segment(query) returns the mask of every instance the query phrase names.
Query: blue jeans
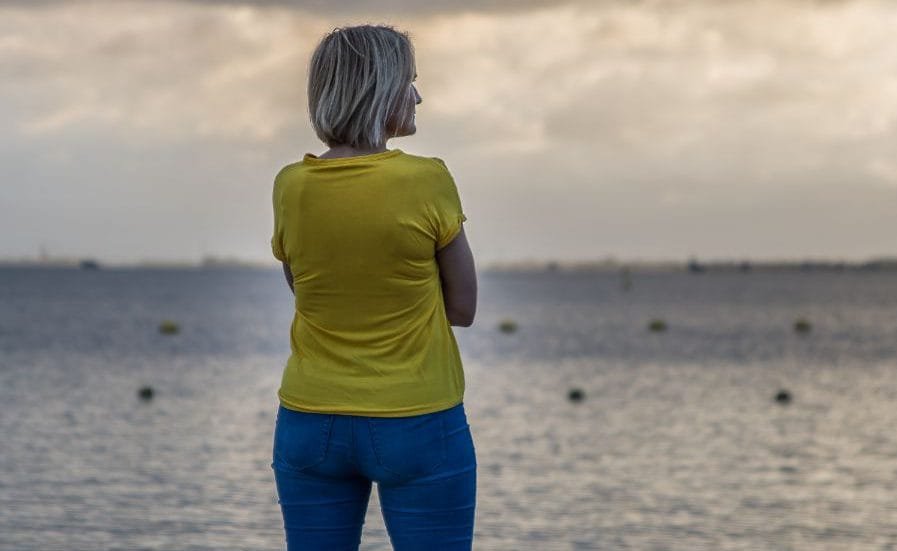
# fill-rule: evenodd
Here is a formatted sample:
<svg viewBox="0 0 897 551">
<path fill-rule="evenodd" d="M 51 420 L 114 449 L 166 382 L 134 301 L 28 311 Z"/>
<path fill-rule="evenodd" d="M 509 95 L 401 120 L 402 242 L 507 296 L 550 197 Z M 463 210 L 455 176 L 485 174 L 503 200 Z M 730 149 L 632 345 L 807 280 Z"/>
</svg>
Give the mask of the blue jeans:
<svg viewBox="0 0 897 551">
<path fill-rule="evenodd" d="M 279 406 L 276 423 L 272 464 L 285 527 L 288 551 L 329 551 L 358 550 L 373 480 L 377 482 L 381 508 L 388 534 L 395 551 L 471 550 L 474 524 L 476 477 L 475 449 L 462 403 L 447 410 L 409 417 L 388 418 L 300 412 Z"/>
</svg>

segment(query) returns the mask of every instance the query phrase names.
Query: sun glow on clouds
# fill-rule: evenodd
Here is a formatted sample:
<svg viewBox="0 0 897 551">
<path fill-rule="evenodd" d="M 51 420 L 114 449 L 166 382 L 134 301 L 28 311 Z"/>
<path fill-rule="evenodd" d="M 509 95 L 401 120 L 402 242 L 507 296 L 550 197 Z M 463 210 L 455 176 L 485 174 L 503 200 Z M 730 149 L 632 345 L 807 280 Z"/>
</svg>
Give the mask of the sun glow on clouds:
<svg viewBox="0 0 897 551">
<path fill-rule="evenodd" d="M 421 114 L 440 120 L 461 118 L 474 125 L 499 131 L 511 141 L 532 141 L 530 150 L 565 136 L 553 122 L 572 112 L 579 121 L 570 138 L 619 139 L 638 147 L 638 141 L 690 133 L 688 121 L 714 115 L 737 119 L 735 110 L 778 119 L 783 116 L 815 121 L 813 130 L 836 137 L 873 135 L 892 130 L 897 119 L 894 77 L 880 68 L 897 64 L 896 47 L 886 47 L 897 22 L 894 10 L 850 2 L 815 10 L 790 2 L 679 3 L 655 2 L 655 6 L 623 2 L 517 12 L 426 16 L 405 22 L 416 43 L 426 103 Z M 19 128 L 26 134 L 53 132 L 74 124 L 95 124 L 148 133 L 267 141 L 278 138 L 290 125 L 304 123 L 304 72 L 311 47 L 334 24 L 323 17 L 285 8 L 157 2 L 71 2 L 32 8 L 4 8 L 0 52 L 6 71 L 5 95 L 20 98 Z M 792 113 L 774 112 L 787 103 Z"/>
<path fill-rule="evenodd" d="M 890 159 L 897 134 L 897 41 L 897 4 L 870 0 L 836 2 L 762 1 L 621 1 L 479 11 L 476 5 L 433 13 L 415 12 L 415 3 L 399 15 L 353 17 L 318 9 L 313 13 L 276 3 L 154 2 L 98 2 L 0 3 L 0 113 L 8 123 L 1 143 L 16 142 L 15 174 L 38 173 L 28 164 L 65 158 L 66 147 L 87 135 L 98 152 L 127 143 L 147 151 L 179 144 L 265 181 L 272 166 L 287 160 L 274 151 L 320 150 L 305 115 L 305 68 L 318 37 L 339 24 L 386 21 L 410 32 L 416 47 L 423 103 L 418 109 L 418 135 L 394 145 L 449 159 L 469 206 L 472 228 L 486 257 L 592 257 L 606 254 L 661 255 L 727 251 L 764 205 L 778 209 L 780 230 L 795 219 L 781 205 L 797 206 L 811 189 L 816 204 L 799 212 L 804 225 L 822 224 L 849 194 L 857 217 L 880 220 L 882 231 L 897 231 L 878 193 L 897 187 L 897 173 Z M 709 232 L 700 242 L 685 225 L 680 233 L 665 218 L 673 204 L 688 218 L 719 212 L 742 230 Z M 513 212 L 538 212 L 562 193 L 576 198 L 550 224 L 553 235 L 535 240 L 517 239 L 539 231 Z M 770 251 L 742 241 L 738 250 L 779 255 L 822 250 L 809 238 Z M 259 190 L 248 185 L 222 208 L 241 209 Z M 270 215 L 262 209 L 250 223 L 264 244 Z M 178 167 L 197 182 L 209 179 L 199 166 Z M 243 248 L 233 254 L 263 258 L 267 251 Z M 641 235 L 620 246 L 612 234 Z M 616 229 L 610 232 L 582 228 L 589 223 Z M 508 206 L 505 191 L 514 191 L 515 205 Z M 651 238 L 662 226 L 665 243 Z M 53 143 L 53 158 L 42 151 Z"/>
<path fill-rule="evenodd" d="M 144 2 L 74 3 L 47 6 L 43 9 L 3 8 L 4 41 L 0 53 L 18 79 L 6 82 L 4 93 L 20 97 L 19 130 L 26 135 L 53 133 L 77 125 L 105 127 L 110 133 L 144 133 L 150 140 L 163 137 L 186 140 L 203 138 L 266 141 L 276 136 L 302 113 L 300 109 L 283 110 L 286 105 L 301 100 L 302 73 L 310 42 L 320 33 L 321 23 L 278 8 L 260 10 L 247 7 L 186 5 L 178 3 Z M 39 101 L 26 101 L 33 90 L 39 90 Z"/>
</svg>

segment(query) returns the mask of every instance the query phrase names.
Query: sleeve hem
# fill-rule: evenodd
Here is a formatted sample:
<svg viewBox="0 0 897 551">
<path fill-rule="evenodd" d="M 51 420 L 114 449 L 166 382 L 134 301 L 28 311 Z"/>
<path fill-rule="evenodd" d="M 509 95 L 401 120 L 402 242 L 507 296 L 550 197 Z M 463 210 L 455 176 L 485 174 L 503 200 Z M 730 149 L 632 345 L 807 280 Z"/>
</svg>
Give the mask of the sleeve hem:
<svg viewBox="0 0 897 551">
<path fill-rule="evenodd" d="M 272 254 L 277 260 L 282 262 L 286 262 L 285 255 L 281 249 L 278 246 L 275 241 L 276 238 L 273 238 L 271 244 Z"/>
<path fill-rule="evenodd" d="M 452 227 L 443 239 L 437 243 L 436 252 L 444 248 L 451 243 L 454 239 L 461 231 L 463 222 L 467 221 L 467 217 L 462 213 L 460 213 L 455 224 Z"/>
</svg>

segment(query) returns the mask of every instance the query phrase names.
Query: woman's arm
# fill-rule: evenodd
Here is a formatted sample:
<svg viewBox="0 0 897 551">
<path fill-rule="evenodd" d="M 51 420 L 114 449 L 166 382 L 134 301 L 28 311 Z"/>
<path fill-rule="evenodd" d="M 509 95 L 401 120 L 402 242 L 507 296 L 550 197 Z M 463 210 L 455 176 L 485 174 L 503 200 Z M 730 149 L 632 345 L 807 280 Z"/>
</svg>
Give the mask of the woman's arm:
<svg viewBox="0 0 897 551">
<path fill-rule="evenodd" d="M 447 318 L 452 326 L 469 327 L 473 322 L 475 316 L 477 299 L 477 281 L 474 260 L 462 225 L 461 231 L 451 242 L 436 253 L 436 259 L 439 269 Z"/>
<path fill-rule="evenodd" d="M 289 264 L 287 262 L 283 262 L 283 271 L 288 285 L 292 293 L 294 293 L 293 282 L 293 278 Z"/>
</svg>

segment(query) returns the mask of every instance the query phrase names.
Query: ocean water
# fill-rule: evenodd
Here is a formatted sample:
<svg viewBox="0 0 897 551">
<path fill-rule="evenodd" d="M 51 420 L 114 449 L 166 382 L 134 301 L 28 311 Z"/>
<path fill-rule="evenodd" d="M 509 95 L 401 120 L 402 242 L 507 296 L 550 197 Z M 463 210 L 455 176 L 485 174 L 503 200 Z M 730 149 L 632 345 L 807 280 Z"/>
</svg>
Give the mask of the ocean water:
<svg viewBox="0 0 897 551">
<path fill-rule="evenodd" d="M 465 401 L 479 462 L 475 550 L 764 550 L 897 550 L 897 272 L 633 273 L 631 290 L 624 291 L 617 273 L 539 273 L 481 272 L 478 317 L 472 328 L 455 328 L 465 365 L 467 388 Z M 169 270 L 0 269 L 0 550 L 282 550 L 283 538 L 270 461 L 277 388 L 288 345 L 292 300 L 279 269 L 223 269 Z M 361 544 L 364 551 L 390 549 L 374 492 Z M 176 335 L 160 335 L 161 321 L 175 320 L 182 330 Z M 810 320 L 813 330 L 802 336 L 791 328 L 797 318 Z M 507 335 L 496 329 L 503 318 L 517 321 L 518 331 Z M 652 334 L 646 326 L 655 317 L 667 321 L 667 331 Z M 147 384 L 156 391 L 152 401 L 139 400 L 137 390 Z M 783 388 L 794 397 L 786 406 L 772 399 Z M 574 387 L 585 395 L 578 403 L 567 398 Z"/>
</svg>

